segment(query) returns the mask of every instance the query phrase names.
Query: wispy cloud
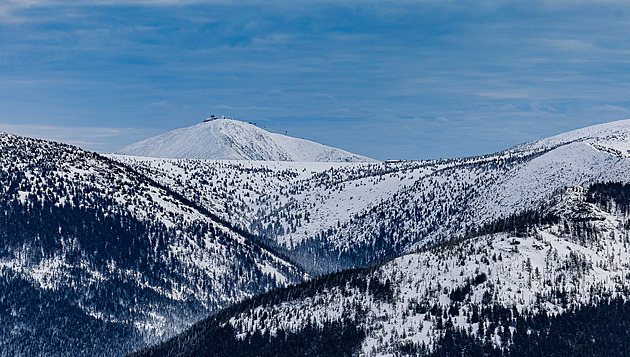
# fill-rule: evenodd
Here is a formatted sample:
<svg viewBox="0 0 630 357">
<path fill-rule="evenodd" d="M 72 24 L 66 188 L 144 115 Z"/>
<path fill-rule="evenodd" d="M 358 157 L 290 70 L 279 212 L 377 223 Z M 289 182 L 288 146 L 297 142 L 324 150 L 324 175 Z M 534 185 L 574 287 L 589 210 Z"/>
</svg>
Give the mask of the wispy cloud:
<svg viewBox="0 0 630 357">
<path fill-rule="evenodd" d="M 57 141 L 79 146 L 85 149 L 104 152 L 112 152 L 118 150 L 124 145 L 132 141 L 137 141 L 155 134 L 155 130 L 128 128 L 94 127 L 66 127 L 45 125 L 0 123 L 0 131 L 22 136 Z"/>
<path fill-rule="evenodd" d="M 522 93 L 514 92 L 516 93 L 504 92 L 500 92 L 496 91 L 498 92 L 473 92 L 474 95 L 484 97 L 500 99 L 516 99 L 529 98 L 529 94 L 527 93 Z"/>
<path fill-rule="evenodd" d="M 266 124 L 266 128 L 336 145 L 379 158 L 396 157 L 418 158 L 481 153 L 562 130 L 615 119 L 627 114 L 630 53 L 630 39 L 624 30 L 630 26 L 630 9 L 625 1 L 545 0 L 526 2 L 490 0 L 479 3 L 460 1 L 323 1 L 87 0 L 0 0 L 0 122 L 15 123 L 0 129 L 27 135 L 75 143 L 97 150 L 109 151 L 150 135 L 193 124 L 212 113 Z M 343 125 L 352 125 L 352 136 Z M 369 146 L 361 141 L 373 137 Z"/>
<path fill-rule="evenodd" d="M 315 93 L 313 96 L 319 98 L 321 98 L 328 99 L 337 101 L 340 100 L 336 97 L 332 95 L 324 93 Z"/>
</svg>

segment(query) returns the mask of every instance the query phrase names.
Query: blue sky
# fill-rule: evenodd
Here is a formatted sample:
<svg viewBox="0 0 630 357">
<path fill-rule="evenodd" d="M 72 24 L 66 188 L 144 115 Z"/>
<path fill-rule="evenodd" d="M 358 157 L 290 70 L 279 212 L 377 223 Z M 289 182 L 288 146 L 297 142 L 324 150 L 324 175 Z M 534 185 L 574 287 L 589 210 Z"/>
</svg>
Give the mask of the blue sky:
<svg viewBox="0 0 630 357">
<path fill-rule="evenodd" d="M 268 130 L 309 139 L 379 159 L 394 158 L 418 159 L 477 155 L 496 151 L 523 142 L 590 125 L 630 117 L 630 4 L 626 1 L 372 1 L 234 1 L 0 0 L 0 130 L 72 143 L 91 150 L 110 152 L 130 143 L 166 131 L 198 123 L 211 113 L 254 122 Z"/>
</svg>

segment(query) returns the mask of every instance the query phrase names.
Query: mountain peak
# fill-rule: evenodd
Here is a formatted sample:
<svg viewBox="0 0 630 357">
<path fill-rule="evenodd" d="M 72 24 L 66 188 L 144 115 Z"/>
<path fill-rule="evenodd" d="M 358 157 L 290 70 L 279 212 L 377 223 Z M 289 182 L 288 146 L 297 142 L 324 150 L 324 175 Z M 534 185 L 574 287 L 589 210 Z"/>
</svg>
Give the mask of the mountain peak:
<svg viewBox="0 0 630 357">
<path fill-rule="evenodd" d="M 192 126 L 178 129 L 132 144 L 122 149 L 118 153 L 128 155 L 168 158 L 195 159 L 236 160 L 323 162 L 367 162 L 375 160 L 348 152 L 340 149 L 330 147 L 311 141 L 268 132 L 250 123 L 226 118 L 217 118 L 213 116 L 200 123 Z"/>
</svg>

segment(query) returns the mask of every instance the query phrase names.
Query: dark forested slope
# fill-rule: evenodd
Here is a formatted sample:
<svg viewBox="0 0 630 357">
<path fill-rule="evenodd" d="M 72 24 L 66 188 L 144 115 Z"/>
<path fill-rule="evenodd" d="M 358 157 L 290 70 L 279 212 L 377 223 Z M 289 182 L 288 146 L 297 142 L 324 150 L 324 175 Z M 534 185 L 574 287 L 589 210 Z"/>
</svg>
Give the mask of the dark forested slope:
<svg viewBox="0 0 630 357">
<path fill-rule="evenodd" d="M 630 235 L 627 208 L 630 186 L 615 184 L 596 184 L 588 188 L 570 187 L 556 193 L 550 204 L 477 229 L 478 234 L 436 245 L 369 268 L 350 270 L 324 276 L 295 286 L 272 291 L 232 306 L 198 323 L 176 338 L 139 352 L 137 356 L 225 356 L 233 351 L 239 355 L 252 355 L 258 351 L 294 351 L 299 344 L 298 354 L 324 356 L 332 353 L 320 341 L 335 345 L 337 355 L 350 355 L 513 356 L 627 355 L 628 351 L 628 319 L 630 291 Z M 334 340 L 331 335 L 348 337 L 342 340 Z"/>
<path fill-rule="evenodd" d="M 299 268 L 209 215 L 191 203 L 145 177 L 110 159 L 67 145 L 0 134 L 0 299 L 0 355 L 119 355 L 172 335 L 198 319 L 229 304 L 270 289 L 301 280 L 303 276 Z"/>
</svg>

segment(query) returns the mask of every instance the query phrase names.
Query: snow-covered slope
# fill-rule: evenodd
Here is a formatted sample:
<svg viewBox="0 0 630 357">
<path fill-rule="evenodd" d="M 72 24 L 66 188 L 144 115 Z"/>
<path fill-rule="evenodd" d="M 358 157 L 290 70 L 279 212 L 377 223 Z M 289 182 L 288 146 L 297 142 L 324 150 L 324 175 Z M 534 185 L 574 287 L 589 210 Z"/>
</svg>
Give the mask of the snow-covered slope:
<svg viewBox="0 0 630 357">
<path fill-rule="evenodd" d="M 202 316 L 266 290 L 302 280 L 305 276 L 299 268 L 204 209 L 143 175 L 105 157 L 70 146 L 47 141 L 31 139 L 0 133 L 0 356 L 32 355 L 61 356 L 121 355 L 133 349 L 158 341 L 180 331 Z"/>
<path fill-rule="evenodd" d="M 317 273 L 368 265 L 394 258 L 390 263 L 355 274 L 347 271 L 332 277 L 325 289 L 273 298 L 253 313 L 245 311 L 228 323 L 243 338 L 255 330 L 272 331 L 276 325 L 289 332 L 295 326 L 328 326 L 324 322 L 350 320 L 368 334 L 360 347 L 368 354 L 387 354 L 399 347 L 399 341 L 435 343 L 441 335 L 437 316 L 452 316 L 451 325 L 482 329 L 467 320 L 479 298 L 512 308 L 538 311 L 541 296 L 545 311 L 556 312 L 594 297 L 623 295 L 627 290 L 627 210 L 620 205 L 585 202 L 582 189 L 566 192 L 564 188 L 608 181 L 630 183 L 630 159 L 627 155 L 630 121 L 622 121 L 576 131 L 485 156 L 446 160 L 390 163 L 167 159 L 117 155 L 105 157 L 69 146 L 0 134 L 0 317 L 0 351 L 6 354 L 117 354 L 174 333 L 201 316 L 264 291 L 304 279 L 301 267 Z M 514 235 L 494 233 L 427 251 L 429 245 L 473 236 L 498 220 L 541 208 L 563 218 Z M 87 330 L 102 331 L 95 351 Z M 280 310 L 278 319 L 266 321 L 271 306 Z M 487 340 L 495 343 L 500 333 L 491 331 Z M 295 317 L 307 310 L 310 321 Z"/>
<path fill-rule="evenodd" d="M 512 148 L 515 150 L 528 150 L 544 148 L 553 148 L 562 145 L 574 142 L 581 142 L 589 144 L 601 150 L 608 151 L 619 156 L 628 156 L 630 153 L 630 119 L 595 125 L 571 131 L 547 138 L 522 144 Z"/>
<path fill-rule="evenodd" d="M 580 308 L 591 306 L 608 308 L 610 300 L 630 298 L 630 246 L 628 224 L 629 187 L 603 186 L 591 190 L 581 187 L 570 187 L 555 194 L 553 206 L 522 216 L 517 216 L 492 228 L 506 231 L 477 236 L 403 256 L 373 268 L 329 275 L 310 283 L 271 293 L 201 322 L 192 330 L 148 352 L 176 355 L 193 355 L 214 343 L 211 332 L 221 331 L 223 340 L 233 339 L 232 348 L 246 349 L 259 338 L 274 346 L 289 346 L 292 338 L 302 341 L 311 335 L 317 336 L 314 340 L 324 339 L 330 333 L 357 336 L 358 346 L 349 343 L 339 347 L 346 355 L 379 356 L 428 355 L 438 344 L 450 348 L 458 342 L 452 332 L 469 335 L 461 350 L 442 355 L 528 355 L 526 351 L 510 351 L 529 339 L 538 343 L 553 327 L 553 317 L 562 314 L 568 319 Z M 614 321 L 595 321 L 587 319 L 573 323 L 600 324 L 595 335 L 580 335 L 584 341 L 565 336 L 569 350 L 564 354 L 548 349 L 543 355 L 579 355 L 575 346 L 583 343 L 590 344 L 602 355 L 615 354 L 616 348 L 625 346 L 622 340 L 615 345 L 599 343 L 600 339 L 621 333 L 610 329 Z M 490 351 L 494 347 L 504 348 L 503 354 Z M 323 351 L 325 347 L 315 345 L 306 348 Z M 484 345 L 486 354 L 478 353 Z M 452 334 L 444 340 L 447 330 Z"/>
<path fill-rule="evenodd" d="M 630 159 L 620 153 L 630 142 L 630 121 L 620 121 L 578 130 L 555 137 L 521 145 L 496 154 L 460 159 L 391 163 L 292 163 L 239 161 L 225 162 L 198 160 L 170 160 L 123 156 L 111 157 L 133 167 L 248 231 L 276 242 L 306 266 L 317 271 L 326 271 L 374 263 L 381 259 L 413 251 L 427 243 L 464 235 L 474 227 L 513 213 L 538 207 L 559 189 L 568 185 L 586 185 L 599 181 L 630 182 Z"/>
<path fill-rule="evenodd" d="M 171 131 L 130 145 L 119 151 L 120 154 L 151 157 L 194 159 L 234 160 L 285 161 L 316 162 L 370 162 L 375 160 L 306 140 L 268 132 L 252 124 L 240 121 L 228 119 L 216 119 L 211 121 L 205 121 L 196 125 Z"/>
</svg>

